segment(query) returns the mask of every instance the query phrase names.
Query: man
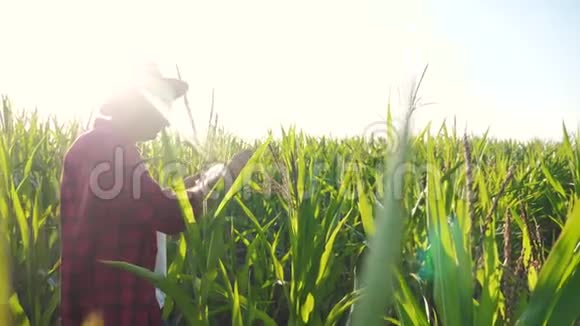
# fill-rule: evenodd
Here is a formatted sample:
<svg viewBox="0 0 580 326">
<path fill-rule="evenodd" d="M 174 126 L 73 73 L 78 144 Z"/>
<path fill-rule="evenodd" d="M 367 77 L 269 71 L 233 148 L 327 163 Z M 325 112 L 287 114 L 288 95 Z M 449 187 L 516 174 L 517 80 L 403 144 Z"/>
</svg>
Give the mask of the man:
<svg viewBox="0 0 580 326">
<path fill-rule="evenodd" d="M 150 177 L 135 143 L 153 139 L 169 122 L 165 113 L 173 101 L 184 95 L 188 88 L 186 83 L 175 79 L 163 78 L 155 66 L 151 66 L 141 78 L 125 91 L 114 95 L 101 109 L 101 113 L 106 116 L 97 118 L 92 129 L 79 136 L 65 155 L 61 185 L 61 237 L 62 241 L 61 272 L 61 298 L 60 314 L 62 326 L 80 326 L 89 315 L 95 313 L 100 314 L 106 326 L 163 325 L 159 306 L 154 287 L 146 281 L 132 274 L 104 264 L 100 260 L 126 261 L 151 270 L 155 268 L 158 232 L 166 234 L 175 234 L 183 231 L 185 226 L 178 202 L 171 192 L 163 189 Z M 196 216 L 200 215 L 202 204 L 202 192 L 189 192 L 190 200 Z M 186 187 L 192 187 L 195 178 L 186 178 Z"/>
</svg>

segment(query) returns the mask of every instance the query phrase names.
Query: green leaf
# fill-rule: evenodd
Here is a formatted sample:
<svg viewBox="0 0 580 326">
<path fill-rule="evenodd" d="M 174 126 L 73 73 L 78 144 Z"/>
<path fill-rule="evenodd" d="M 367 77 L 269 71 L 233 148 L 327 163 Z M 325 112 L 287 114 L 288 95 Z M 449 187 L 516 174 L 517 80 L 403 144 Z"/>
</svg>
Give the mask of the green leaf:
<svg viewBox="0 0 580 326">
<path fill-rule="evenodd" d="M 331 234 L 330 238 L 326 242 L 325 248 L 320 260 L 320 265 L 318 274 L 315 285 L 319 286 L 325 274 L 328 267 L 329 260 L 333 252 L 334 243 L 337 236 L 339 232 L 342 228 L 348 219 L 349 215 L 346 215 L 336 226 Z"/>
<path fill-rule="evenodd" d="M 23 308 L 22 307 L 17 293 L 13 293 L 10 298 L 8 303 L 12 321 L 11 325 L 18 326 L 30 326 L 31 324 Z"/>
<path fill-rule="evenodd" d="M 365 234 L 369 236 L 373 236 L 375 232 L 375 229 L 373 217 L 373 210 L 372 206 L 364 189 L 362 182 L 362 176 L 359 175 L 357 179 L 358 203 L 361 219 L 365 233 Z"/>
<path fill-rule="evenodd" d="M 30 177 L 32 168 L 36 154 L 40 148 L 44 143 L 44 141 L 46 136 L 43 136 L 41 140 L 37 143 L 32 152 L 29 156 L 25 165 L 23 173 L 23 178 L 17 188 L 17 192 L 20 193 L 20 190 L 23 185 L 27 182 Z"/>
<path fill-rule="evenodd" d="M 60 302 L 60 287 L 53 292 L 47 305 L 42 314 L 41 321 L 41 325 L 44 326 L 51 326 L 51 321 L 57 309 Z"/>
<path fill-rule="evenodd" d="M 429 239 L 432 246 L 434 269 L 434 298 L 437 309 L 443 323 L 447 325 L 462 325 L 467 321 L 461 319 L 460 305 L 462 304 L 457 285 L 458 277 L 456 266 L 458 259 L 456 254 L 453 250 L 453 244 L 446 214 L 444 193 L 441 184 L 439 171 L 431 171 L 428 176 L 428 197 L 427 201 L 428 211 L 428 219 L 430 224 Z"/>
<path fill-rule="evenodd" d="M 330 326 L 334 325 L 337 321 L 347 310 L 351 308 L 354 304 L 360 297 L 360 291 L 356 290 L 346 294 L 341 300 L 334 305 L 328 314 L 325 321 L 324 326 Z"/>
<path fill-rule="evenodd" d="M 541 168 L 544 175 L 550 184 L 556 192 L 560 194 L 563 198 L 567 198 L 565 191 L 560 182 L 557 181 L 547 167 L 545 162 L 541 162 Z"/>
<path fill-rule="evenodd" d="M 38 238 L 39 232 L 39 231 L 45 219 L 42 219 L 39 215 L 41 214 L 39 210 L 41 209 L 40 204 L 40 197 L 42 194 L 42 187 L 43 183 L 40 183 L 40 184 L 38 188 L 34 197 L 33 209 L 32 214 L 33 241 L 35 244 Z"/>
<path fill-rule="evenodd" d="M 22 241 L 22 248 L 25 253 L 29 253 L 28 252 L 30 244 L 30 238 L 29 227 L 28 222 L 21 203 L 19 196 L 14 187 L 14 184 L 12 184 L 11 199 L 12 199 L 14 212 L 15 213 L 19 228 Z"/>
<path fill-rule="evenodd" d="M 180 311 L 190 325 L 197 325 L 200 321 L 196 312 L 197 310 L 193 300 L 187 292 L 179 287 L 177 283 L 159 274 L 157 274 L 145 268 L 125 262 L 103 260 L 102 262 L 125 271 L 127 271 L 150 282 L 154 286 L 173 298 Z"/>
<path fill-rule="evenodd" d="M 354 307 L 352 315 L 353 326 L 368 326 L 384 324 L 384 309 L 391 304 L 394 296 L 393 275 L 393 270 L 399 263 L 401 256 L 401 245 L 403 229 L 404 214 L 402 204 L 395 194 L 394 186 L 403 184 L 403 175 L 397 171 L 406 161 L 408 153 L 408 139 L 410 130 L 409 123 L 409 117 L 405 122 L 404 129 L 399 132 L 399 146 L 393 156 L 387 155 L 386 159 L 388 166 L 383 180 L 384 191 L 383 206 L 385 210 L 376 210 L 377 215 L 381 212 L 381 216 L 376 216 L 377 226 L 377 232 L 370 237 L 370 253 L 365 257 L 361 281 L 365 289 L 360 303 Z"/>
<path fill-rule="evenodd" d="M 241 171 L 237 178 L 234 181 L 217 208 L 214 215 L 216 216 L 220 215 L 222 211 L 232 198 L 237 193 L 241 190 L 244 183 L 245 182 L 250 179 L 249 177 L 253 171 L 256 162 L 263 154 L 268 147 L 271 140 L 270 138 L 265 142 L 257 149 Z"/>
<path fill-rule="evenodd" d="M 567 282 L 576 268 L 580 260 L 580 256 L 578 250 L 580 239 L 580 206 L 576 202 L 572 211 L 567 220 L 564 228 L 549 254 L 548 258 L 541 268 L 536 286 L 532 294 L 526 310 L 517 322 L 518 325 L 529 325 L 542 324 L 549 320 L 549 316 L 561 293 L 563 284 Z"/>
<path fill-rule="evenodd" d="M 580 288 L 580 268 L 577 266 L 575 271 L 563 286 L 560 291 L 559 296 L 553 308 L 549 319 L 546 325 L 574 325 L 574 322 L 580 318 L 580 309 L 578 309 L 578 292 Z"/>
<path fill-rule="evenodd" d="M 397 276 L 399 287 L 395 295 L 398 311 L 401 319 L 407 321 L 405 324 L 416 326 L 428 326 L 429 324 L 427 317 L 411 291 L 406 281 L 399 271 L 397 272 Z"/>
<path fill-rule="evenodd" d="M 473 324 L 473 314 L 474 310 L 473 299 L 473 288 L 472 267 L 472 263 L 470 251 L 471 248 L 466 248 L 463 234 L 458 222 L 457 218 L 451 221 L 451 234 L 455 251 L 456 262 L 454 266 L 456 270 L 455 272 L 458 292 L 458 297 L 457 306 L 459 307 L 461 318 L 464 324 L 465 323 Z"/>
<path fill-rule="evenodd" d="M 313 297 L 312 293 L 308 293 L 305 301 L 301 308 L 301 315 L 302 321 L 307 324 L 308 324 L 311 315 L 313 310 L 314 310 L 315 300 L 314 295 Z"/>
<path fill-rule="evenodd" d="M 240 305 L 240 299 L 237 280 L 234 283 L 233 291 L 232 314 L 232 326 L 243 326 L 243 322 Z"/>
<path fill-rule="evenodd" d="M 494 233 L 488 230 L 483 236 L 482 251 L 483 257 L 483 269 L 478 269 L 477 273 L 481 284 L 482 290 L 481 298 L 475 314 L 476 325 L 484 326 L 493 325 L 497 318 L 497 312 L 499 303 L 500 285 L 499 262 L 497 244 L 494 237 Z M 491 200 L 482 174 L 479 174 L 477 178 L 480 192 L 479 196 L 485 205 L 485 209 L 489 209 Z M 495 219 L 493 219 L 489 226 L 490 230 L 495 230 Z"/>
</svg>

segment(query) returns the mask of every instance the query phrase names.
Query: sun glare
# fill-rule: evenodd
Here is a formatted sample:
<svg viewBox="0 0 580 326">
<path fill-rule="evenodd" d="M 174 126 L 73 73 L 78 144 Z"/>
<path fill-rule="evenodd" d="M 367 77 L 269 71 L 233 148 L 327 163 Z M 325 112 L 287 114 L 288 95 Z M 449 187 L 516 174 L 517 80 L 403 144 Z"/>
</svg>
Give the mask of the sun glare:
<svg viewBox="0 0 580 326">
<path fill-rule="evenodd" d="M 85 117 L 112 92 L 126 85 L 131 69 L 136 63 L 159 59 L 154 52 L 164 49 L 156 37 L 166 33 L 169 25 L 164 23 L 169 19 L 163 16 L 155 18 L 156 23 L 152 24 L 155 8 L 144 6 L 139 7 L 139 15 L 134 15 L 136 9 L 132 3 L 101 3 L 91 6 L 69 3 L 61 3 L 61 9 L 56 9 L 58 4 L 45 5 L 38 3 L 34 11 L 30 11 L 24 3 L 10 3 L 8 10 L 11 14 L 5 15 L 0 22 L 0 33 L 7 44 L 11 44 L 19 51 L 5 51 L 0 66 L 2 73 L 0 87 L 22 106 L 38 106 L 49 110 L 63 118 Z M 64 14 L 64 8 L 75 14 Z M 28 17 L 26 23 L 18 17 Z M 18 33 L 6 32 L 18 30 Z M 3 80 L 9 81 L 5 86 Z M 36 24 L 28 24 L 32 20 Z"/>
</svg>

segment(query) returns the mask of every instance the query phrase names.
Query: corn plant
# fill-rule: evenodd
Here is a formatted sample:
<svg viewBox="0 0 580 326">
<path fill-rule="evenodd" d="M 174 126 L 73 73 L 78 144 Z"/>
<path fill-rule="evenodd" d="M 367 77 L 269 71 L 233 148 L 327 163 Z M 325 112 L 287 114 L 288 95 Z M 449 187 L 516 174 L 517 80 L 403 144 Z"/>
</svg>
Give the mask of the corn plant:
<svg viewBox="0 0 580 326">
<path fill-rule="evenodd" d="M 167 278 L 126 262 L 105 262 L 145 277 L 168 295 L 162 315 L 173 325 L 359 325 L 363 324 L 432 325 L 470 324 L 477 325 L 571 325 L 579 318 L 574 299 L 580 288 L 578 268 L 579 214 L 577 199 L 580 194 L 580 142 L 564 126 L 562 142 L 496 140 L 485 134 L 479 137 L 459 136 L 455 129 L 443 124 L 437 129 L 428 127 L 415 134 L 395 129 L 390 113 L 385 124 L 388 136 L 384 139 L 355 137 L 347 139 L 315 138 L 294 129 L 284 130 L 281 139 L 270 138 L 249 144 L 227 133 L 212 120 L 206 144 L 194 146 L 181 136 L 169 131 L 153 142 L 140 145 L 154 177 L 183 196 L 182 176 L 197 173 L 213 163 L 227 160 L 235 153 L 247 147 L 255 148 L 255 155 L 228 192 L 220 182 L 207 198 L 207 207 L 201 216 L 195 216 L 187 202 L 182 200 L 182 212 L 188 228 L 183 234 L 169 238 Z M 36 111 L 15 110 L 8 98 L 3 98 L 0 120 L 0 232 L 5 254 L 0 272 L 2 306 L 0 318 L 8 317 L 13 325 L 55 325 L 59 298 L 59 240 L 58 191 L 62 156 L 85 124 L 71 122 L 63 124 L 53 117 L 42 119 Z M 164 169 L 170 162 L 178 162 L 185 169 L 176 174 Z M 399 143 L 398 151 L 391 151 L 395 142 Z"/>
<path fill-rule="evenodd" d="M 70 125 L 66 128 L 60 127 L 55 119 L 41 122 L 36 112 L 31 113 L 23 111 L 18 115 L 7 98 L 3 98 L 3 112 L 1 121 L 0 154 L 0 213 L 2 217 L 2 233 L 10 253 L 8 265 L 11 269 L 10 278 L 12 280 L 11 309 L 17 316 L 17 325 L 52 325 L 59 300 L 59 295 L 56 271 L 58 267 L 59 257 L 58 224 L 58 195 L 61 158 L 78 130 L 76 125 Z"/>
</svg>

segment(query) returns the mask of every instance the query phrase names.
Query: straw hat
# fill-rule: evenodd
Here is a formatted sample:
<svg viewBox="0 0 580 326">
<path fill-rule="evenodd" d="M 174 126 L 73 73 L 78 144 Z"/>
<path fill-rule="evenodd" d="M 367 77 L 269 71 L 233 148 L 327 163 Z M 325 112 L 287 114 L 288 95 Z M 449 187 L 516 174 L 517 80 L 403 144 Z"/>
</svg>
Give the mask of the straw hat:
<svg viewBox="0 0 580 326">
<path fill-rule="evenodd" d="M 153 107 L 162 117 L 168 121 L 170 120 L 171 107 L 174 101 L 182 96 L 187 92 L 189 85 L 185 82 L 179 79 L 165 77 L 162 75 L 158 65 L 153 63 L 148 63 L 141 66 L 132 73 L 126 86 L 118 93 L 110 98 L 113 100 L 121 98 L 126 101 L 128 94 L 137 95 L 141 95 L 145 101 Z M 114 116 L 119 108 L 113 105 L 105 105 L 101 109 L 102 113 L 108 116 Z M 129 101 L 134 100 L 131 97 Z M 111 102 L 105 104 L 110 104 Z"/>
</svg>

